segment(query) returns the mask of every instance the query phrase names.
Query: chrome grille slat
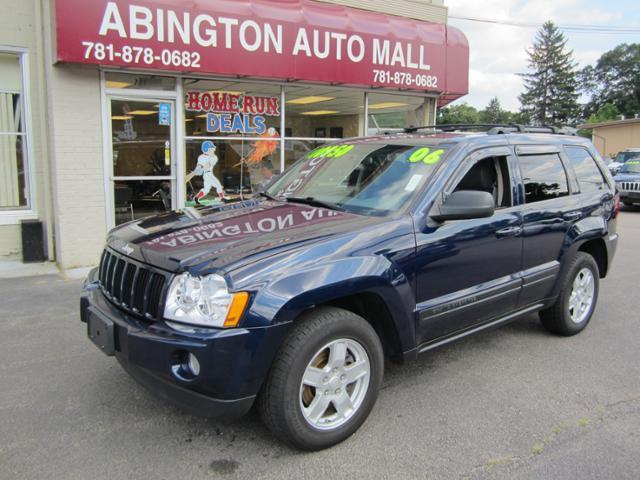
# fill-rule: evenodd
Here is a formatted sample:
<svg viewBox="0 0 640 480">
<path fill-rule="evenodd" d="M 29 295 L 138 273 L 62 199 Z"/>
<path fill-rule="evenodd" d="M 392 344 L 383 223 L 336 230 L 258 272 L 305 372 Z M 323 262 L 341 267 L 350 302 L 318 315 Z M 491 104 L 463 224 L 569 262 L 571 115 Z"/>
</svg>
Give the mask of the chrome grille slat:
<svg viewBox="0 0 640 480">
<path fill-rule="evenodd" d="M 154 320 L 160 320 L 162 312 L 161 306 L 162 296 L 169 274 L 140 263 L 127 257 L 106 249 L 102 255 L 99 270 L 99 279 L 102 290 L 108 299 L 127 311 Z"/>
<path fill-rule="evenodd" d="M 113 276 L 113 296 L 116 301 L 121 301 L 121 293 L 122 279 L 126 263 L 123 259 L 119 259 L 116 263 Z"/>
<path fill-rule="evenodd" d="M 111 255 L 107 269 L 107 273 L 106 284 L 108 287 L 108 291 L 110 295 L 112 295 L 113 289 L 113 274 L 115 269 L 115 265 L 117 261 L 117 257 L 113 255 Z"/>
<path fill-rule="evenodd" d="M 621 187 L 622 190 L 627 191 L 640 191 L 640 182 L 630 182 L 626 181 L 628 182 L 622 182 L 620 183 Z"/>
</svg>

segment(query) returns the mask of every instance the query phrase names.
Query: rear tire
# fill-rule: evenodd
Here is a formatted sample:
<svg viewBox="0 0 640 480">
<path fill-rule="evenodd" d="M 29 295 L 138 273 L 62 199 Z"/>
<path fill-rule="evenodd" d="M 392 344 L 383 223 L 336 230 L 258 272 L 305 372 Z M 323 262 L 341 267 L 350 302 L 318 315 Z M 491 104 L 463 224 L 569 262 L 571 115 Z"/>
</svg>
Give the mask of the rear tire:
<svg viewBox="0 0 640 480">
<path fill-rule="evenodd" d="M 590 321 L 596 306 L 599 289 L 599 270 L 597 264 L 592 256 L 583 252 L 578 252 L 569 266 L 562 280 L 561 292 L 555 303 L 547 309 L 540 312 L 541 323 L 547 330 L 558 335 L 569 336 L 574 335 L 582 331 Z"/>
<path fill-rule="evenodd" d="M 306 450 L 320 450 L 341 442 L 354 433 L 366 419 L 375 403 L 382 380 L 384 365 L 383 349 L 378 335 L 368 322 L 354 313 L 334 307 L 320 307 L 302 315 L 289 333 L 278 353 L 258 398 L 257 407 L 262 420 L 271 432 L 280 439 L 298 448 Z"/>
</svg>

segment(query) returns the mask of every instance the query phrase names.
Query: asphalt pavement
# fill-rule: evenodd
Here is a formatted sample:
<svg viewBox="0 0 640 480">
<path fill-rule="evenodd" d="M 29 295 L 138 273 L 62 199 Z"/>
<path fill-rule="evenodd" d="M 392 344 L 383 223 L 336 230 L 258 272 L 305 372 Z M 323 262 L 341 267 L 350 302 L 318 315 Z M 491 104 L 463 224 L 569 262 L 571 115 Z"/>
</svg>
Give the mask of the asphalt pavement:
<svg viewBox="0 0 640 480">
<path fill-rule="evenodd" d="M 304 453 L 293 450 L 272 438 L 254 414 L 229 425 L 190 416 L 151 396 L 126 375 L 114 359 L 106 357 L 89 342 L 77 315 L 80 282 L 49 276 L 0 281 L 0 479 L 193 479 L 208 478 L 243 479 L 401 478 L 520 479 L 639 479 L 640 468 L 640 209 L 622 211 L 619 223 L 620 245 L 610 276 L 601 283 L 599 304 L 589 327 L 578 336 L 563 339 L 544 332 L 534 314 L 510 325 L 425 354 L 415 362 L 402 366 L 388 364 L 378 402 L 366 424 L 348 441 L 322 452 Z"/>
</svg>

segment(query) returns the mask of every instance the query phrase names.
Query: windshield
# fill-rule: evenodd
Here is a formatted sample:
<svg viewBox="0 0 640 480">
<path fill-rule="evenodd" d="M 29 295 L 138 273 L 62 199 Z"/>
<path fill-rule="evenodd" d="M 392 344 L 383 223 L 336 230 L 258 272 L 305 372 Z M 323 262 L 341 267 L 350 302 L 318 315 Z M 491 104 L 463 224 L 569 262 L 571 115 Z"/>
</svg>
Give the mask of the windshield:
<svg viewBox="0 0 640 480">
<path fill-rule="evenodd" d="M 622 167 L 620 171 L 620 173 L 640 173 L 640 160 L 630 160 L 625 163 Z"/>
<path fill-rule="evenodd" d="M 321 147 L 311 152 L 298 162 L 279 179 L 267 189 L 267 194 L 277 197 L 285 197 L 289 201 L 311 201 L 354 213 L 373 215 L 384 215 L 404 207 L 415 193 L 421 190 L 425 183 L 447 151 L 447 146 L 431 146 L 387 145 L 364 143 L 362 144 L 344 144 Z"/>
<path fill-rule="evenodd" d="M 626 152 L 620 152 L 616 157 L 616 161 L 622 163 L 624 163 L 632 159 L 640 159 L 640 151 L 628 151 Z"/>
</svg>

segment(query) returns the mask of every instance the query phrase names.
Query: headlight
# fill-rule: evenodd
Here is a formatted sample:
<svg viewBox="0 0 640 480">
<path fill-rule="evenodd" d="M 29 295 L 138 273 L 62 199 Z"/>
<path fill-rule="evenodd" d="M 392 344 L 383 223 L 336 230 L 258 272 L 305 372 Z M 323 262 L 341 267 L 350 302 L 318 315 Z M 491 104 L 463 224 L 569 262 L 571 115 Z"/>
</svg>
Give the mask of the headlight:
<svg viewBox="0 0 640 480">
<path fill-rule="evenodd" d="M 248 292 L 230 293 L 227 288 L 226 282 L 223 277 L 214 274 L 203 277 L 192 276 L 188 272 L 175 277 L 170 286 L 165 305 L 164 318 L 190 324 L 211 327 L 235 327 L 240 319 L 248 302 Z"/>
</svg>

